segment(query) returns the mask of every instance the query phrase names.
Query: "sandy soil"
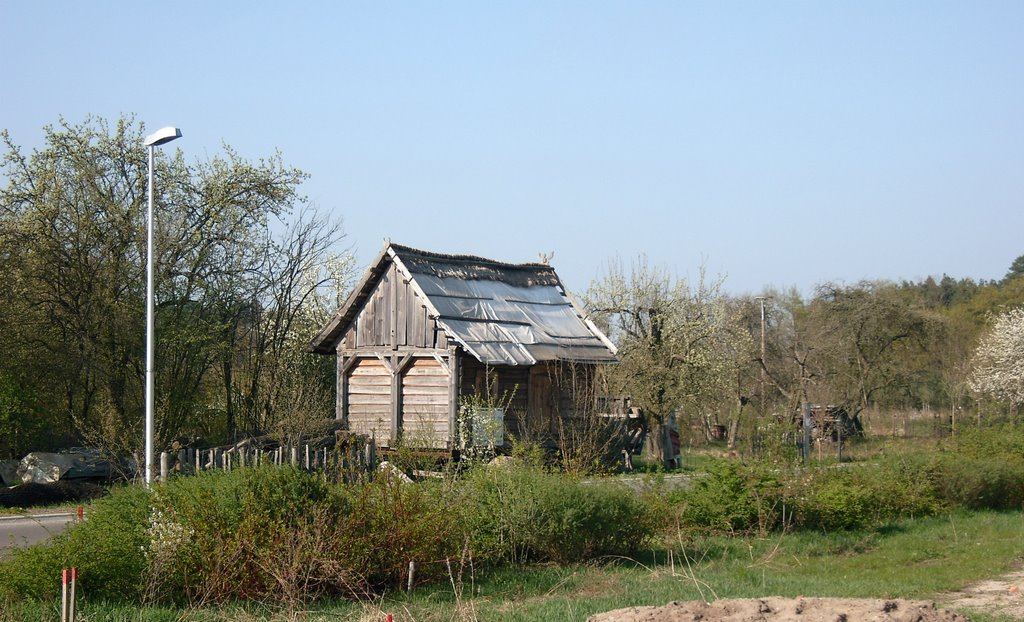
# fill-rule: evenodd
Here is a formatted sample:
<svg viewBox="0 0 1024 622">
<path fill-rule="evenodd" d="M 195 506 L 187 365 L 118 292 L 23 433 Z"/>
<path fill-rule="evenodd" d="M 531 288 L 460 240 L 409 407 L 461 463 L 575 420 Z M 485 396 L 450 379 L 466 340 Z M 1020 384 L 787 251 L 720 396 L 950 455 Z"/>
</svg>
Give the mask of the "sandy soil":
<svg viewBox="0 0 1024 622">
<path fill-rule="evenodd" d="M 698 621 L 749 622 L 767 621 L 776 622 L 856 622 L 861 621 L 884 622 L 965 622 L 969 619 L 949 610 L 937 608 L 932 602 L 899 600 L 819 598 L 800 598 L 794 599 L 769 597 L 758 599 L 723 599 L 708 603 L 698 601 L 676 602 L 660 607 L 638 607 L 617 610 L 591 616 L 587 622 L 684 622 Z"/>
<path fill-rule="evenodd" d="M 939 600 L 943 606 L 967 609 L 988 614 L 1024 620 L 1024 567 L 996 579 L 983 581 L 971 585 L 959 592 L 942 595 Z"/>
<path fill-rule="evenodd" d="M 999 578 L 983 581 L 967 586 L 964 590 L 940 595 L 937 604 L 923 601 L 863 599 L 809 598 L 788 599 L 773 597 L 758 599 L 722 599 L 709 604 L 697 601 L 671 603 L 661 607 L 640 607 L 621 609 L 591 616 L 587 622 L 688 622 L 692 621 L 755 622 L 760 621 L 783 622 L 795 621 L 850 622 L 864 621 L 921 622 L 958 622 L 970 619 L 947 609 L 954 608 L 1010 618 L 1024 620 L 1024 566 Z"/>
</svg>

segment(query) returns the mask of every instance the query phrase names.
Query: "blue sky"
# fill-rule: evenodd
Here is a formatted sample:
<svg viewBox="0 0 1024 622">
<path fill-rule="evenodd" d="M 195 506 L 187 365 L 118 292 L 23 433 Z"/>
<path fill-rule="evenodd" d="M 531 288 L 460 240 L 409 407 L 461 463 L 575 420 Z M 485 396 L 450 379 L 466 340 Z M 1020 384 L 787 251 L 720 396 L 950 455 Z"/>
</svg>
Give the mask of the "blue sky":
<svg viewBox="0 0 1024 622">
<path fill-rule="evenodd" d="M 285 161 L 312 174 L 303 191 L 320 208 L 341 218 L 361 264 L 371 260 L 385 238 L 430 250 L 478 254 L 518 263 L 554 250 L 553 264 L 571 289 L 583 291 L 616 255 L 626 262 L 638 255 L 692 279 L 702 264 L 735 294 L 793 285 L 808 293 L 819 282 L 922 278 L 929 275 L 999 279 L 1024 246 L 1024 2 L 311 2 L 0 2 L 0 122 L 21 146 L 37 147 L 45 124 L 133 112 L 151 129 L 177 124 L 186 136 L 175 143 L 190 158 L 209 158 L 226 142 L 251 159 L 282 151 Z"/>
</svg>

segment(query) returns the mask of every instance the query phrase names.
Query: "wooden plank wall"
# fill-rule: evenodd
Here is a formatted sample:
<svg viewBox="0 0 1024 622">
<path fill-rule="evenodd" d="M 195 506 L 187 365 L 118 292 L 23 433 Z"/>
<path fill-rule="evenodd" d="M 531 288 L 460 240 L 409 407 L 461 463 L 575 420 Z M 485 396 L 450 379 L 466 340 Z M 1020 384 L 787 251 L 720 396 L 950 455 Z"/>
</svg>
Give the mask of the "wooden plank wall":
<svg viewBox="0 0 1024 622">
<path fill-rule="evenodd" d="M 449 345 L 445 334 L 431 317 L 425 302 L 416 294 L 415 290 L 393 263 L 383 274 L 377 286 L 369 297 L 342 339 L 340 347 L 347 349 L 380 347 L 384 346 L 396 349 L 404 347 L 437 349 L 444 350 Z"/>
<path fill-rule="evenodd" d="M 401 373 L 401 412 L 403 439 L 419 447 L 432 448 L 447 448 L 449 428 L 449 374 L 435 358 L 416 358 Z"/>
<path fill-rule="evenodd" d="M 364 358 L 355 362 L 345 375 L 349 430 L 357 434 L 364 434 L 375 438 L 377 442 L 385 446 L 390 442 L 391 430 L 391 374 L 382 361 L 374 358 Z"/>
</svg>

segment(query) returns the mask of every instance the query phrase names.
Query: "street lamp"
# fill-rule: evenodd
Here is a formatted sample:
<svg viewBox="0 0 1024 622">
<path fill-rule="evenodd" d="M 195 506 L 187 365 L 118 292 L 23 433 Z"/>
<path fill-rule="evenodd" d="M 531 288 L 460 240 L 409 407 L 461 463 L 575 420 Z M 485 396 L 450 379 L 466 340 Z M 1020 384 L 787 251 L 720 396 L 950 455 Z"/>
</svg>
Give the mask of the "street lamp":
<svg viewBox="0 0 1024 622">
<path fill-rule="evenodd" d="M 152 480 L 153 463 L 154 393 L 154 265 L 153 255 L 154 219 L 153 215 L 154 193 L 153 188 L 154 148 L 183 136 L 179 128 L 165 127 L 146 137 L 144 143 L 148 148 L 148 194 L 147 227 L 146 339 L 145 390 L 145 482 L 148 487 Z"/>
</svg>

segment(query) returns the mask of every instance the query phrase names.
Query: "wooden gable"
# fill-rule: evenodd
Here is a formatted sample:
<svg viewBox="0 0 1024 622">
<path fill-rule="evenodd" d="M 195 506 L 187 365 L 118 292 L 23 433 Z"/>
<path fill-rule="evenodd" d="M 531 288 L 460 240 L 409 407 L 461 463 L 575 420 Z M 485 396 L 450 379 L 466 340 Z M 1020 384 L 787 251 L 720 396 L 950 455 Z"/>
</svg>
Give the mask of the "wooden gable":
<svg viewBox="0 0 1024 622">
<path fill-rule="evenodd" d="M 392 261 L 381 275 L 347 329 L 338 345 L 338 351 L 368 348 L 389 348 L 393 350 L 412 349 L 434 349 L 445 350 L 449 347 L 447 337 L 431 314 L 425 300 Z"/>
</svg>

